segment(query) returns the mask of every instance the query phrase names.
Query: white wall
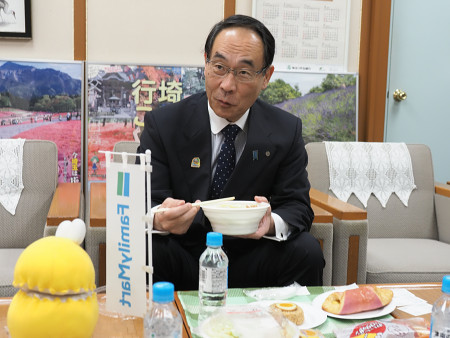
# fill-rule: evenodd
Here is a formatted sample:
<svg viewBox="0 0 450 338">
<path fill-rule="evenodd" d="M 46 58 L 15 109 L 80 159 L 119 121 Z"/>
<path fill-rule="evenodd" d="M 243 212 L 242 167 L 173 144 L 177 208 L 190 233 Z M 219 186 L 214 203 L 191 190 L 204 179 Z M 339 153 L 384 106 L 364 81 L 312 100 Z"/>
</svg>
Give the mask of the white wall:
<svg viewBox="0 0 450 338">
<path fill-rule="evenodd" d="M 156 6 L 156 0 L 135 0 L 131 1 L 115 0 L 88 0 L 87 4 L 87 60 L 95 62 L 137 63 L 147 64 L 170 65 L 203 65 L 203 48 L 207 35 L 214 24 L 223 18 L 224 6 L 224 0 L 173 0 L 159 1 Z"/>
<path fill-rule="evenodd" d="M 40 59 L 64 61 L 73 60 L 74 48 L 73 25 L 74 27 L 73 14 L 73 0 L 36 0 L 31 2 L 32 39 L 30 40 L 0 38 L 0 59 L 8 59 L 15 60 L 19 59 L 36 60 Z"/>
<path fill-rule="evenodd" d="M 350 28 L 349 35 L 348 58 L 348 72 L 358 72 L 359 70 L 360 44 L 361 26 L 362 4 L 362 0 L 351 0 L 350 9 L 350 22 L 349 26 Z"/>
<path fill-rule="evenodd" d="M 94 62 L 131 63 L 170 65 L 203 65 L 203 52 L 204 42 L 210 29 L 215 23 L 223 18 L 224 0 L 135 0 L 126 2 L 122 0 L 87 0 L 87 60 Z M 73 0 L 34 0 L 32 4 L 32 40 L 0 39 L 0 59 L 26 59 L 73 60 Z M 348 62 L 348 71 L 357 72 L 359 65 L 360 32 L 361 28 L 361 0 L 351 0 L 350 30 Z M 252 0 L 236 0 L 236 14 L 252 15 Z"/>
</svg>

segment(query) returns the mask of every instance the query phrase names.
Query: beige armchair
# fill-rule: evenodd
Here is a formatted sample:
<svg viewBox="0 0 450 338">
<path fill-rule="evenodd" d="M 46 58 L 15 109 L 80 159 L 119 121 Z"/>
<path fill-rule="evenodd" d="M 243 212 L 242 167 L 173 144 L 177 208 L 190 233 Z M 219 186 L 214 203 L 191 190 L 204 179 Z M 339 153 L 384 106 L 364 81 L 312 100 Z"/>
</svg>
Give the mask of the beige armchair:
<svg viewBox="0 0 450 338">
<path fill-rule="evenodd" d="M 313 236 L 319 241 L 323 252 L 326 264 L 323 271 L 323 285 L 328 286 L 332 285 L 332 276 L 333 262 L 332 258 L 333 252 L 333 215 L 329 212 L 322 208 L 316 205 L 312 204 L 312 208 L 315 214 L 312 226 L 310 231 Z"/>
<path fill-rule="evenodd" d="M 26 140 L 23 149 L 23 167 L 22 176 L 24 188 L 17 206 L 15 215 L 12 215 L 0 205 L 0 228 L 1 232 L 0 241 L 0 297 L 12 296 L 17 291 L 12 285 L 14 269 L 18 257 L 27 246 L 41 237 L 54 234 L 58 224 L 64 220 L 72 220 L 76 218 L 84 218 L 81 189 L 81 183 L 58 183 L 58 153 L 56 145 L 51 141 Z"/>
<path fill-rule="evenodd" d="M 339 203 L 352 206 L 362 212 L 367 210 L 367 239 L 366 252 L 359 252 L 358 276 L 364 275 L 366 279 L 358 277 L 358 282 L 377 283 L 438 282 L 442 281 L 443 276 L 450 273 L 450 240 L 450 189 L 448 185 L 435 185 L 433 172 L 432 159 L 430 150 L 426 145 L 412 144 L 407 145 L 411 158 L 414 178 L 417 189 L 413 190 L 410 196 L 407 207 L 403 205 L 399 198 L 393 193 L 384 209 L 373 195 L 368 200 L 367 209 L 353 194 L 349 199 L 348 204 L 341 201 L 336 201 L 333 194 L 329 189 L 330 184 L 328 160 L 324 143 L 310 143 L 306 146 L 309 159 L 308 169 L 309 177 L 313 190 L 311 195 L 313 201 L 332 213 L 334 217 L 333 284 L 344 284 L 342 278 L 335 279 L 335 273 L 346 269 L 341 268 L 352 255 L 345 256 L 346 249 L 342 248 L 341 241 L 336 239 L 338 229 L 343 228 L 351 229 L 353 221 L 345 220 L 339 220 L 338 217 L 346 217 L 345 212 L 340 214 L 329 206 L 334 203 Z M 365 248 L 364 240 L 361 235 L 360 245 L 360 249 Z M 329 203 L 325 203 L 324 193 L 328 195 Z"/>
</svg>

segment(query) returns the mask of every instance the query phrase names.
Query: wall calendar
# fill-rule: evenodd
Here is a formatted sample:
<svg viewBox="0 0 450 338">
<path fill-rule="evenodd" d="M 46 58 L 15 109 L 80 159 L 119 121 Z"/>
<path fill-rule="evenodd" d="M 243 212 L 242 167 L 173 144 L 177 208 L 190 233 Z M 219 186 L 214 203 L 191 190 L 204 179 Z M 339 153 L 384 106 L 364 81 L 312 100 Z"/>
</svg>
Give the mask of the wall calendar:
<svg viewBox="0 0 450 338">
<path fill-rule="evenodd" d="M 253 16 L 264 23 L 272 33 L 276 41 L 276 49 L 274 63 L 277 70 L 284 71 L 288 70 L 311 71 L 338 72 L 347 71 L 350 0 L 345 0 L 253 0 Z"/>
</svg>

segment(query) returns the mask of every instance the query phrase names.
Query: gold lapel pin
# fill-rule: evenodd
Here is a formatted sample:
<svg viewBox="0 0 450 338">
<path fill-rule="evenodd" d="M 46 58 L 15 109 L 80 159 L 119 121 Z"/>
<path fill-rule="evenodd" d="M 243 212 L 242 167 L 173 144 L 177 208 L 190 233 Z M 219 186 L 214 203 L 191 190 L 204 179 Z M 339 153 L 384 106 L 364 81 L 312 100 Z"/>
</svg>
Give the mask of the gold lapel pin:
<svg viewBox="0 0 450 338">
<path fill-rule="evenodd" d="M 194 168 L 200 168 L 200 158 L 198 157 L 194 157 L 191 162 L 191 167 Z"/>
</svg>

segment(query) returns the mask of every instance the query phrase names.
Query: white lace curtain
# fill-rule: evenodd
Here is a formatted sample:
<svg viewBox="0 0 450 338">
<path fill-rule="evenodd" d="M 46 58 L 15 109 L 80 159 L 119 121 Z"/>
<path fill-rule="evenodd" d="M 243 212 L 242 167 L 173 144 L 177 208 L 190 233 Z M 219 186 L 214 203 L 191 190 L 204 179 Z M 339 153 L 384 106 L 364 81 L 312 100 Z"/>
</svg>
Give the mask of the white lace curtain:
<svg viewBox="0 0 450 338">
<path fill-rule="evenodd" d="M 26 139 L 0 139 L 0 202 L 7 211 L 14 215 L 23 189 L 24 188 L 22 179 L 23 157 L 23 146 Z"/>
<path fill-rule="evenodd" d="M 406 207 L 410 196 L 415 187 L 410 155 L 406 143 L 346 142 L 325 142 L 329 165 L 330 179 L 330 188 L 337 197 L 346 202 L 353 192 L 365 207 L 367 207 L 367 202 L 371 194 L 374 194 L 384 208 L 392 193 L 396 194 Z"/>
</svg>

